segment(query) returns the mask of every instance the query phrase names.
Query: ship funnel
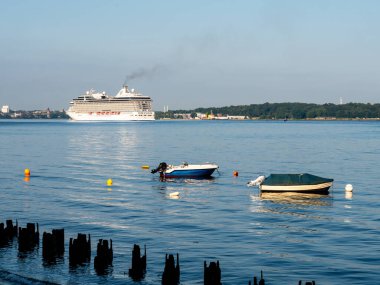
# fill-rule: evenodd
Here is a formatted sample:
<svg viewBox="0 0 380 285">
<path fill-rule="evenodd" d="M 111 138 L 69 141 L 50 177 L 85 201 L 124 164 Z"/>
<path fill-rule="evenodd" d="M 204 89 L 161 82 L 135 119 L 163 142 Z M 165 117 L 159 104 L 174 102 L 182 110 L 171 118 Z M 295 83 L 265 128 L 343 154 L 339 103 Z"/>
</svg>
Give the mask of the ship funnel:
<svg viewBox="0 0 380 285">
<path fill-rule="evenodd" d="M 128 77 L 127 75 L 124 81 L 123 86 L 125 90 L 125 92 L 128 92 L 128 88 L 127 81 Z"/>
</svg>

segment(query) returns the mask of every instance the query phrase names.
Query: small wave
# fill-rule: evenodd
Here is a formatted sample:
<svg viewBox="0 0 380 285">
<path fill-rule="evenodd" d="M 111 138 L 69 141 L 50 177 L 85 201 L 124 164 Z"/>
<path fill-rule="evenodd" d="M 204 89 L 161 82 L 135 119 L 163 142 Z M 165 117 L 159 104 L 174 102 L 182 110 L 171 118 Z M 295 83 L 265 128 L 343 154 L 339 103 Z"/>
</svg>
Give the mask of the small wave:
<svg viewBox="0 0 380 285">
<path fill-rule="evenodd" d="M 48 282 L 50 281 L 39 280 L 31 277 L 28 277 L 13 273 L 8 271 L 2 270 L 0 270 L 0 284 L 9 285 L 17 284 L 20 285 L 55 285 L 59 283 Z"/>
</svg>

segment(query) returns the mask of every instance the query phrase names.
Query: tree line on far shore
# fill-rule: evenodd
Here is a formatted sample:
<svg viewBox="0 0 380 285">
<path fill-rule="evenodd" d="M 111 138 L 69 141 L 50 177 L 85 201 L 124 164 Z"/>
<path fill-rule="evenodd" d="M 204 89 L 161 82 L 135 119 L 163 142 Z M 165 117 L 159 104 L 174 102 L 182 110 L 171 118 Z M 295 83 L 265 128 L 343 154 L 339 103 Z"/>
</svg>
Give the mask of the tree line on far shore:
<svg viewBox="0 0 380 285">
<path fill-rule="evenodd" d="M 180 114 L 191 113 L 191 117 L 195 117 L 197 113 L 211 114 L 225 116 L 246 116 L 247 118 L 266 119 L 312 119 L 325 118 L 348 119 L 373 119 L 380 118 L 380 103 L 373 104 L 357 103 L 338 104 L 327 103 L 322 105 L 307 103 L 265 103 L 263 104 L 256 104 L 220 107 L 198 108 L 191 110 L 176 110 L 165 112 L 156 112 L 156 118 L 175 118 L 175 114 Z"/>
</svg>

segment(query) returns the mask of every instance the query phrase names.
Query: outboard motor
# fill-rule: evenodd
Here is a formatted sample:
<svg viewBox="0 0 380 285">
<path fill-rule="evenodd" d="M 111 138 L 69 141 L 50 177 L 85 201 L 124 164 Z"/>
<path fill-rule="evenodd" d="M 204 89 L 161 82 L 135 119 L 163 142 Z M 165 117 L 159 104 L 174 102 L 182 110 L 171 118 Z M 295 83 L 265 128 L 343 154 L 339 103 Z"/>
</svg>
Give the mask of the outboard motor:
<svg viewBox="0 0 380 285">
<path fill-rule="evenodd" d="M 158 172 L 162 173 L 163 172 L 167 169 L 167 163 L 165 162 L 161 162 L 156 169 L 151 170 L 152 175 L 153 174 Z"/>
<path fill-rule="evenodd" d="M 247 183 L 247 186 L 259 186 L 264 182 L 265 178 L 265 176 L 260 176 L 256 178 L 257 179 L 251 181 Z"/>
</svg>

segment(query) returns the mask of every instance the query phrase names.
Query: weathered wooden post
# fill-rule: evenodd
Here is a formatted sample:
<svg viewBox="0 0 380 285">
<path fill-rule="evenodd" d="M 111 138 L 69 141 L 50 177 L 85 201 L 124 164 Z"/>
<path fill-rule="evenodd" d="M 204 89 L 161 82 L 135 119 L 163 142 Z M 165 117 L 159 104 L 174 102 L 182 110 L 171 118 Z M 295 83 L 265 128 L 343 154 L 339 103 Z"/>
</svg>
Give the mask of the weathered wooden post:
<svg viewBox="0 0 380 285">
<path fill-rule="evenodd" d="M 70 265 L 74 266 L 76 265 L 85 263 L 90 261 L 91 253 L 91 239 L 89 234 L 88 236 L 88 240 L 86 240 L 86 236 L 87 235 L 78 233 L 77 239 L 70 238 L 69 249 L 69 259 Z"/>
<path fill-rule="evenodd" d="M 50 262 L 48 261 L 53 261 L 58 257 L 62 256 L 64 252 L 64 229 L 53 229 L 51 233 L 44 232 L 43 235 L 43 244 L 42 255 L 44 260 Z"/>
<path fill-rule="evenodd" d="M 146 271 L 146 247 L 144 244 L 144 256 L 141 257 L 140 249 L 139 245 L 134 244 L 133 250 L 132 253 L 132 267 L 128 270 L 129 275 L 132 279 L 136 281 L 140 280 L 145 277 L 144 276 Z"/>
<path fill-rule="evenodd" d="M 265 281 L 263 277 L 263 271 L 261 271 L 261 277 L 259 283 L 259 285 L 265 285 Z"/>
<path fill-rule="evenodd" d="M 58 257 L 63 255 L 65 250 L 64 239 L 64 229 L 54 229 L 52 230 L 52 234 L 55 238 L 56 242 L 56 249 Z"/>
<path fill-rule="evenodd" d="M 8 245 L 10 241 L 12 241 L 14 237 L 17 237 L 18 229 L 18 223 L 16 219 L 16 226 L 13 226 L 13 221 L 11 220 L 6 220 L 6 225 L 5 227 L 4 223 L 0 223 L 0 246 L 4 246 Z"/>
<path fill-rule="evenodd" d="M 221 285 L 221 271 L 219 265 L 219 261 L 215 262 L 210 262 L 210 264 L 207 268 L 207 264 L 205 260 L 204 262 L 204 285 Z"/>
<path fill-rule="evenodd" d="M 177 252 L 177 264 L 175 265 L 174 257 L 171 253 L 169 256 L 166 253 L 165 260 L 165 266 L 164 271 L 162 277 L 162 285 L 175 285 L 179 284 L 180 276 L 179 256 Z"/>
<path fill-rule="evenodd" d="M 56 241 L 51 233 L 44 232 L 43 234 L 42 243 L 42 255 L 44 260 L 47 261 L 53 261 L 56 256 Z"/>
<path fill-rule="evenodd" d="M 18 221 L 16 219 L 16 224 L 17 225 L 13 226 L 13 221 L 11 220 L 6 220 L 6 225 L 5 232 L 8 238 L 8 239 L 12 239 L 12 238 L 17 236 L 18 225 Z"/>
<path fill-rule="evenodd" d="M 0 223 L 0 246 L 3 246 L 7 244 L 8 240 L 8 239 L 5 233 L 4 223 Z"/>
<path fill-rule="evenodd" d="M 35 246 L 39 244 L 39 227 L 38 222 L 35 226 L 35 224 L 31 223 L 27 223 L 27 227 L 25 228 L 19 228 L 19 240 L 18 238 L 19 246 L 19 251 L 24 252 L 22 251 L 27 251 L 32 250 Z M 36 227 L 37 225 L 37 230 L 36 232 Z"/>
<path fill-rule="evenodd" d="M 257 281 L 257 277 L 255 275 L 253 278 L 253 285 L 258 285 Z M 248 284 L 251 285 L 252 285 L 251 282 L 250 280 Z"/>
<path fill-rule="evenodd" d="M 112 266 L 113 258 L 112 238 L 110 241 L 110 249 L 108 246 L 108 240 L 104 240 L 100 239 L 99 240 L 97 247 L 97 256 L 95 256 L 94 261 L 94 267 L 96 271 L 98 274 L 102 274 L 106 273 L 106 268 L 107 270 L 108 266 Z"/>
</svg>

